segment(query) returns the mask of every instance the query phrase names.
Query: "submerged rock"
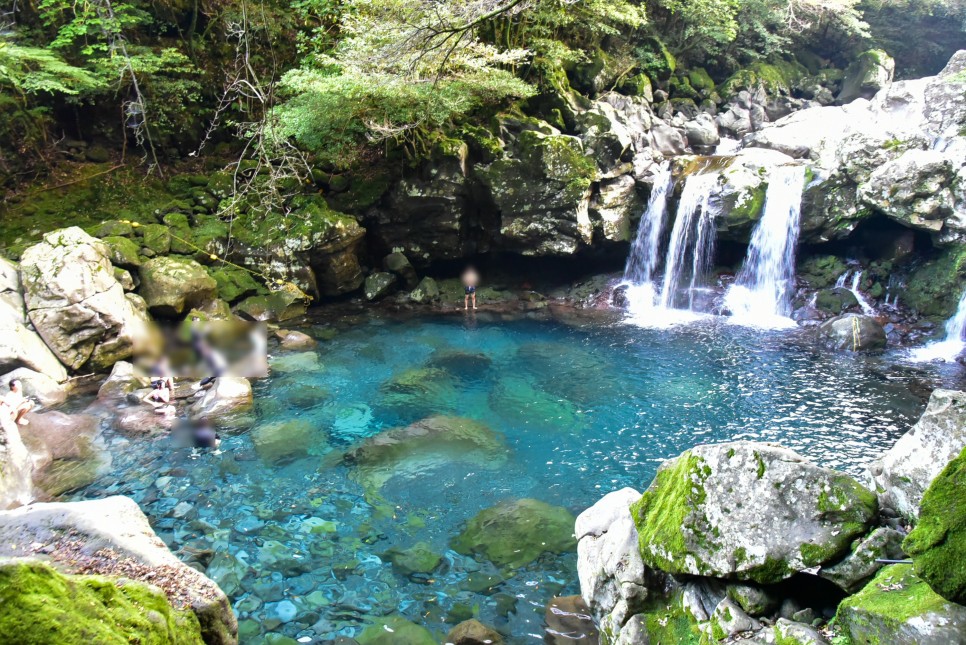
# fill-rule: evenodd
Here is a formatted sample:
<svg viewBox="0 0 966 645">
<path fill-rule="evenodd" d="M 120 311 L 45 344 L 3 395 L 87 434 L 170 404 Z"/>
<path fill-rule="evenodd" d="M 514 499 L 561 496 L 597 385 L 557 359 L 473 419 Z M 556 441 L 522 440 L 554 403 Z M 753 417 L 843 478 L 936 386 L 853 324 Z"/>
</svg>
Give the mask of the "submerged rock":
<svg viewBox="0 0 966 645">
<path fill-rule="evenodd" d="M 47 345 L 64 365 L 75 370 L 84 367 L 96 370 L 105 369 L 135 353 L 153 348 L 156 340 L 142 299 L 127 293 L 115 278 L 106 245 L 75 227 L 48 232 L 42 242 L 26 249 L 22 256 L 21 268 L 27 309 L 31 321 Z"/>
<path fill-rule="evenodd" d="M 502 503 L 482 511 L 469 521 L 465 529 L 451 541 L 451 547 L 460 554 L 483 556 L 498 566 L 513 569 L 522 567 L 537 559 L 543 553 L 564 553 L 575 549 L 576 542 L 573 536 L 574 516 L 564 508 L 550 505 L 536 499 L 522 499 Z"/>
<path fill-rule="evenodd" d="M 840 604 L 837 615 L 837 622 L 854 643 L 887 643 L 891 645 L 946 645 L 963 642 L 966 637 L 966 608 L 943 599 L 915 574 L 911 565 L 890 565 L 882 570 L 861 592 L 847 598 Z"/>
<path fill-rule="evenodd" d="M 313 448 L 321 448 L 326 446 L 325 436 L 318 433 L 309 421 L 301 419 L 289 419 L 263 423 L 252 429 L 251 436 L 256 452 L 260 458 L 269 463 L 276 464 L 289 460 L 307 456 Z"/>
<path fill-rule="evenodd" d="M 418 542 L 409 547 L 392 547 L 384 554 L 384 558 L 389 560 L 392 564 L 394 569 L 404 576 L 410 576 L 414 574 L 429 574 L 437 568 L 442 561 L 442 556 L 438 553 L 427 542 Z"/>
<path fill-rule="evenodd" d="M 565 432 L 583 429 L 586 423 L 580 417 L 576 406 L 565 398 L 553 396 L 536 387 L 532 382 L 524 378 L 511 376 L 500 379 L 489 395 L 490 405 L 498 414 L 515 424 L 544 427 Z"/>
<path fill-rule="evenodd" d="M 546 606 L 545 617 L 546 629 L 544 642 L 550 645 L 598 645 L 600 638 L 589 609 L 580 596 L 553 597 Z"/>
<path fill-rule="evenodd" d="M 444 642 L 449 645 L 503 645 L 504 641 L 500 633 L 489 627 L 474 619 L 470 619 L 462 622 L 455 626 L 448 634 Z"/>
<path fill-rule="evenodd" d="M 344 460 L 355 468 L 352 477 L 365 485 L 377 489 L 394 476 L 410 476 L 442 464 L 455 461 L 469 462 L 484 468 L 496 468 L 502 465 L 507 453 L 502 437 L 484 424 L 467 418 L 447 416 L 432 416 L 405 427 L 387 430 L 367 439 L 360 445 L 345 454 Z"/>
<path fill-rule="evenodd" d="M 257 321 L 282 322 L 303 316 L 306 312 L 307 298 L 305 294 L 291 289 L 282 289 L 266 295 L 258 295 L 249 297 L 236 306 L 236 311 L 249 319 Z"/>
<path fill-rule="evenodd" d="M 916 518 L 919 513 L 919 505 L 926 490 L 935 478 L 966 446 L 966 393 L 952 390 L 935 389 L 932 393 L 926 409 L 914 427 L 901 437 L 892 448 L 869 466 L 882 505 L 894 509 L 907 518 Z"/>
<path fill-rule="evenodd" d="M 884 348 L 887 341 L 884 329 L 875 319 L 870 316 L 855 314 L 846 314 L 831 319 L 818 326 L 817 335 L 820 343 L 829 349 L 840 351 L 850 351 L 855 352 L 877 350 Z"/>
<path fill-rule="evenodd" d="M 961 604 L 966 604 L 966 449 L 959 456 L 948 464 L 927 489 L 922 499 L 918 523 L 902 544 L 903 549 L 913 558 L 916 573 L 937 593 L 946 599 Z"/>
<path fill-rule="evenodd" d="M 813 465 L 798 454 L 772 444 L 737 442 L 724 444 L 698 446 L 663 464 L 643 497 L 631 507 L 640 537 L 641 556 L 647 565 L 669 573 L 712 576 L 766 583 L 778 582 L 812 566 L 836 560 L 846 552 L 853 539 L 864 533 L 877 511 L 876 496 L 847 475 Z"/>
<path fill-rule="evenodd" d="M 437 645 L 437 641 L 428 630 L 407 620 L 400 616 L 388 616 L 367 627 L 355 638 L 359 645 Z"/>
<path fill-rule="evenodd" d="M 29 431 L 23 439 L 34 461 L 33 479 L 37 488 L 53 497 L 84 487 L 92 483 L 104 463 L 102 458 L 94 448 L 93 441 L 99 430 L 99 420 L 91 415 L 81 414 L 69 415 L 56 410 L 43 413 L 31 413 Z"/>
<path fill-rule="evenodd" d="M 98 500 L 64 503 L 35 504 L 0 513 L 0 557 L 29 558 L 42 554 L 66 573 L 83 573 L 125 578 L 159 586 L 175 610 L 189 609 L 196 616 L 202 640 L 210 645 L 233 645 L 236 641 L 237 624 L 228 599 L 215 583 L 174 556 L 157 536 L 135 502 L 127 497 L 116 496 Z"/>
<path fill-rule="evenodd" d="M 2 601 L 0 612 L 0 632 L 4 641 L 22 643 L 175 643 L 187 645 L 204 641 L 198 617 L 189 610 L 176 609 L 159 588 L 130 580 L 114 580 L 98 576 L 63 575 L 47 564 L 36 560 L 0 564 L 0 585 Z"/>
<path fill-rule="evenodd" d="M 282 348 L 286 350 L 307 350 L 312 349 L 317 345 L 317 341 L 310 336 L 302 332 L 291 330 L 278 330 L 274 333 L 278 339 Z"/>
</svg>

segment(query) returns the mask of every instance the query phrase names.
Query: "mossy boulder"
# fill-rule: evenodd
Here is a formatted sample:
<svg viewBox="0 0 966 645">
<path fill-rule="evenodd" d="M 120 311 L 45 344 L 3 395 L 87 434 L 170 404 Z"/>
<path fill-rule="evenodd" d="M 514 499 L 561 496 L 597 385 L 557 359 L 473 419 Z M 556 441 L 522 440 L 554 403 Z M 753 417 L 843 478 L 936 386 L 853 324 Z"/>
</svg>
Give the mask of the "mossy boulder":
<svg viewBox="0 0 966 645">
<path fill-rule="evenodd" d="M 198 618 L 190 611 L 174 609 L 160 590 L 141 583 L 125 580 L 113 580 L 99 576 L 65 575 L 38 561 L 14 561 L 0 565 L 0 640 L 21 645 L 73 644 L 126 645 L 133 643 L 164 645 L 196 645 L 203 642 Z"/>
<path fill-rule="evenodd" d="M 815 308 L 821 311 L 832 315 L 837 316 L 851 309 L 859 307 L 859 303 L 854 293 L 849 289 L 838 287 L 839 288 L 823 289 L 816 293 L 815 302 Z"/>
<path fill-rule="evenodd" d="M 947 601 L 933 591 L 927 583 L 917 576 L 911 565 L 897 564 L 883 568 L 862 591 L 845 599 L 838 608 L 837 622 L 855 645 L 947 645 L 966 641 L 966 608 Z"/>
<path fill-rule="evenodd" d="M 380 299 L 388 295 L 396 284 L 398 280 L 395 274 L 387 272 L 376 272 L 366 277 L 364 285 L 364 293 L 367 300 L 372 301 Z"/>
<path fill-rule="evenodd" d="M 840 257 L 833 255 L 814 255 L 806 258 L 799 262 L 797 269 L 798 276 L 806 281 L 811 288 L 820 289 L 833 286 L 848 268 L 846 264 Z"/>
<path fill-rule="evenodd" d="M 418 304 L 431 303 L 437 301 L 440 296 L 440 291 L 435 279 L 428 277 L 424 277 L 415 288 L 411 292 L 409 297 L 411 301 Z"/>
<path fill-rule="evenodd" d="M 882 49 L 871 49 L 862 53 L 846 70 L 841 89 L 836 99 L 839 104 L 849 103 L 859 98 L 871 98 L 880 90 L 889 85 L 892 81 L 895 70 L 895 60 Z"/>
<path fill-rule="evenodd" d="M 193 308 L 200 307 L 217 296 L 217 283 L 200 264 L 189 258 L 173 256 L 166 256 L 150 259 L 139 268 L 140 283 L 139 292 L 152 312 L 160 316 L 178 316 Z"/>
<path fill-rule="evenodd" d="M 902 300 L 919 315 L 937 320 L 944 320 L 952 316 L 956 310 L 958 301 L 966 285 L 966 246 L 956 245 L 946 249 L 937 257 L 917 267 L 910 275 L 902 292 Z"/>
<path fill-rule="evenodd" d="M 137 244 L 127 237 L 113 236 L 108 236 L 101 239 L 107 245 L 109 252 L 109 257 L 112 263 L 116 266 L 134 268 L 141 266 L 141 259 L 139 255 L 139 248 Z"/>
<path fill-rule="evenodd" d="M 497 160 L 480 171 L 480 175 L 502 217 L 501 233 L 507 245 L 526 255 L 569 255 L 575 253 L 581 244 L 591 242 L 593 233 L 588 211 L 592 183 L 599 177 L 595 162 L 584 154 L 583 145 L 578 138 L 560 134 L 545 134 L 532 129 L 519 133 L 516 142 L 516 155 Z"/>
<path fill-rule="evenodd" d="M 807 69 L 796 62 L 779 60 L 770 62 L 756 62 L 734 74 L 717 88 L 722 97 L 729 99 L 742 90 L 753 91 L 763 89 L 768 96 L 782 95 L 789 95 L 797 82 L 807 75 Z"/>
<path fill-rule="evenodd" d="M 247 298 L 236 306 L 236 311 L 251 320 L 260 321 L 281 322 L 297 318 L 305 314 L 307 306 L 307 298 L 305 294 L 292 289 L 281 289 L 265 295 L 252 296 Z"/>
<path fill-rule="evenodd" d="M 354 639 L 361 645 L 437 645 L 437 639 L 426 629 L 407 620 L 400 616 L 390 616 L 376 622 L 365 629 Z"/>
<path fill-rule="evenodd" d="M 705 69 L 699 67 L 688 70 L 687 77 L 691 86 L 695 89 L 699 91 L 709 92 L 715 89 L 715 84 L 713 80 Z"/>
<path fill-rule="evenodd" d="M 723 577 L 765 584 L 779 582 L 804 569 L 836 560 L 847 552 L 853 539 L 864 534 L 877 512 L 876 496 L 847 475 L 815 466 L 796 453 L 771 444 L 736 442 L 724 444 L 698 446 L 663 464 L 649 488 L 631 509 L 638 529 L 642 559 L 651 567 L 670 573 Z"/>
<path fill-rule="evenodd" d="M 830 350 L 839 351 L 861 352 L 882 350 L 887 345 L 887 337 L 881 324 L 872 316 L 857 314 L 844 314 L 833 318 L 826 321 L 819 326 L 816 333 L 819 344 Z"/>
<path fill-rule="evenodd" d="M 905 557 L 902 547 L 903 534 L 896 530 L 888 527 L 879 527 L 867 536 L 856 542 L 850 553 L 838 562 L 822 567 L 817 575 L 832 582 L 848 593 L 854 593 L 861 589 L 883 565 L 878 562 L 879 559 L 900 560 Z"/>
<path fill-rule="evenodd" d="M 903 543 L 903 549 L 913 560 L 916 573 L 931 586 L 934 591 L 946 599 L 959 604 L 966 604 L 966 449 L 959 456 L 948 464 L 926 491 L 920 507 L 919 522 Z"/>
<path fill-rule="evenodd" d="M 171 236 L 168 227 L 160 224 L 145 224 L 139 228 L 142 238 L 142 245 L 157 255 L 164 255 L 170 252 L 171 246 Z"/>
<path fill-rule="evenodd" d="M 465 529 L 451 541 L 451 547 L 460 554 L 483 556 L 498 566 L 513 569 L 523 567 L 537 559 L 543 553 L 558 554 L 576 550 L 576 541 L 573 534 L 575 518 L 568 510 L 534 499 L 522 499 L 504 502 L 482 511 L 469 521 Z"/>
</svg>

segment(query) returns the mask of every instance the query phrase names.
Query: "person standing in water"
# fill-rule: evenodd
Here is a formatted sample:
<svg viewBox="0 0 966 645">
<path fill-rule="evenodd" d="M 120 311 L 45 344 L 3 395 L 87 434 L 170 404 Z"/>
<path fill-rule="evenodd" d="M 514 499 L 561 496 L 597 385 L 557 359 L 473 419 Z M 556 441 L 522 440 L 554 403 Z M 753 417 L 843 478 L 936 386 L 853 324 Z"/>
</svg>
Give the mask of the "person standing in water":
<svg viewBox="0 0 966 645">
<path fill-rule="evenodd" d="M 479 275 L 471 265 L 463 273 L 461 278 L 465 290 L 464 305 L 464 309 L 468 309 L 471 301 L 473 310 L 477 309 L 476 298 L 476 292 L 479 281 Z"/>
</svg>

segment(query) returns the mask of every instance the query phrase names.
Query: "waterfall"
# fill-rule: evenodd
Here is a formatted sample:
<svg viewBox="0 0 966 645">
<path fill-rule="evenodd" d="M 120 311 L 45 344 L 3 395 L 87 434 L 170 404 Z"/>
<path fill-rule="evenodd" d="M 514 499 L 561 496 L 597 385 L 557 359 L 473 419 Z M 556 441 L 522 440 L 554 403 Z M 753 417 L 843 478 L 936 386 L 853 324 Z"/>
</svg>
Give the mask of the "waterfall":
<svg viewBox="0 0 966 645">
<path fill-rule="evenodd" d="M 717 173 L 690 175 L 684 184 L 667 252 L 665 267 L 659 298 L 660 307 L 664 309 L 673 309 L 679 284 L 690 254 L 692 271 L 690 286 L 692 290 L 703 273 L 710 259 L 715 238 L 714 231 L 713 214 L 708 207 L 711 190 L 718 178 Z M 689 290 L 689 309 L 692 303 Z"/>
<path fill-rule="evenodd" d="M 855 297 L 863 313 L 867 315 L 872 315 L 876 313 L 874 308 L 861 292 L 859 288 L 863 274 L 863 271 L 857 269 L 853 270 L 848 270 L 839 277 L 836 282 L 835 287 L 849 290 Z"/>
<path fill-rule="evenodd" d="M 641 219 L 636 237 L 632 245 L 624 273 L 624 282 L 630 285 L 642 285 L 651 283 L 658 259 L 659 246 L 666 219 L 668 196 L 673 186 L 673 181 L 669 163 L 664 163 L 655 177 L 652 190 L 645 213 Z"/>
<path fill-rule="evenodd" d="M 673 186 L 673 181 L 669 165 L 664 165 L 655 179 L 654 186 L 647 208 L 643 216 L 625 268 L 624 279 L 629 313 L 636 322 L 649 325 L 666 325 L 692 318 L 689 311 L 694 307 L 693 292 L 698 288 L 712 258 L 715 238 L 714 214 L 708 206 L 712 188 L 719 177 L 717 172 L 708 172 L 709 162 L 685 180 L 670 233 L 665 234 L 669 223 L 668 206 Z M 673 310 L 676 304 L 685 305 L 678 290 L 686 278 L 689 286 L 686 311 Z M 666 252 L 661 253 L 662 242 L 669 236 Z M 663 275 L 659 277 L 657 273 L 663 259 Z"/>
<path fill-rule="evenodd" d="M 757 326 L 791 326 L 796 324 L 789 319 L 793 289 L 796 247 L 798 242 L 802 191 L 805 183 L 805 170 L 803 166 L 780 166 L 770 172 L 762 217 L 753 233 L 746 258 L 735 282 L 725 295 L 725 305 L 732 313 L 735 322 Z"/>
<path fill-rule="evenodd" d="M 959 301 L 955 315 L 946 322 L 945 329 L 945 336 L 943 340 L 931 343 L 921 348 L 913 350 L 910 355 L 913 360 L 920 361 L 930 361 L 939 359 L 946 360 L 955 360 L 966 348 L 966 304 L 966 292 L 964 292 Z"/>
</svg>

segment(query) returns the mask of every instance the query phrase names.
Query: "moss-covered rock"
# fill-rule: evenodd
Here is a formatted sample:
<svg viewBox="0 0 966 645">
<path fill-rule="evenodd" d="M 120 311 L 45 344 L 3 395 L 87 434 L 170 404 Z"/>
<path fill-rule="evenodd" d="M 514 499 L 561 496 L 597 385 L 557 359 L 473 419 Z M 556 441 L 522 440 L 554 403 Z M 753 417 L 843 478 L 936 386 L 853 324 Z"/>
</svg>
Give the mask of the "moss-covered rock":
<svg viewBox="0 0 966 645">
<path fill-rule="evenodd" d="M 886 567 L 860 592 L 845 599 L 838 608 L 837 622 L 855 645 L 946 645 L 963 642 L 966 632 L 966 608 L 943 599 L 916 575 L 911 565 L 900 564 Z"/>
<path fill-rule="evenodd" d="M 796 453 L 769 444 L 737 442 L 727 444 L 698 446 L 663 464 L 649 488 L 632 508 L 639 535 L 642 558 L 647 565 L 671 573 L 733 578 L 766 584 L 778 582 L 806 568 L 836 560 L 847 551 L 853 539 L 864 533 L 877 511 L 876 496 L 847 475 L 812 465 Z"/>
<path fill-rule="evenodd" d="M 137 643 L 144 645 L 196 645 L 203 642 L 198 618 L 191 611 L 175 610 L 160 590 L 137 582 L 113 580 L 98 576 L 62 575 L 46 564 L 29 560 L 0 565 L 0 640 L 21 645 L 73 644 L 122 645 Z"/>
<path fill-rule="evenodd" d="M 942 321 L 952 316 L 956 309 L 958 301 L 966 285 L 966 246 L 953 246 L 946 249 L 936 258 L 928 261 L 915 269 L 906 281 L 906 286 L 902 293 L 902 298 L 906 304 L 920 315 Z"/>
<path fill-rule="evenodd" d="M 210 275 L 217 284 L 218 297 L 230 304 L 252 295 L 263 295 L 267 294 L 267 289 L 256 281 L 250 272 L 228 264 L 208 269 Z"/>
<path fill-rule="evenodd" d="M 148 260 L 139 269 L 140 283 L 139 292 L 153 313 L 163 316 L 178 316 L 195 307 L 199 307 L 216 297 L 218 284 L 201 265 L 191 259 L 175 256 L 164 256 Z"/>
<path fill-rule="evenodd" d="M 812 255 L 799 262 L 797 269 L 798 276 L 806 281 L 811 288 L 818 289 L 833 286 L 837 280 L 847 269 L 847 265 L 840 257 L 833 255 Z"/>
<path fill-rule="evenodd" d="M 292 289 L 283 289 L 264 295 L 252 296 L 246 299 L 236 306 L 236 310 L 247 318 L 258 321 L 281 322 L 299 317 L 305 314 L 307 305 L 307 298 L 305 294 Z"/>
<path fill-rule="evenodd" d="M 705 69 L 699 67 L 688 70 L 687 76 L 690 84 L 695 90 L 709 92 L 715 89 L 715 84 L 713 80 Z"/>
<path fill-rule="evenodd" d="M 171 248 L 171 235 L 168 227 L 160 224 L 145 224 L 138 229 L 142 237 L 141 241 L 143 246 L 158 255 L 163 255 L 169 253 Z"/>
<path fill-rule="evenodd" d="M 844 104 L 860 98 L 871 98 L 881 89 L 891 83 L 895 70 L 895 60 L 882 49 L 872 49 L 864 52 L 851 64 L 845 72 L 841 90 L 837 97 L 837 101 Z"/>
<path fill-rule="evenodd" d="M 802 78 L 807 75 L 807 69 L 796 62 L 780 60 L 771 62 L 756 62 L 734 74 L 718 87 L 718 92 L 726 99 L 730 98 L 742 90 L 754 91 L 760 88 L 764 90 L 767 95 L 790 94 L 795 84 Z"/>
<path fill-rule="evenodd" d="M 141 266 L 141 259 L 139 255 L 139 248 L 137 244 L 129 238 L 117 236 L 102 237 L 102 241 L 106 244 L 109 251 L 109 256 L 112 263 L 117 266 L 135 268 Z"/>
<path fill-rule="evenodd" d="M 576 541 L 573 535 L 575 518 L 568 510 L 533 499 L 523 499 L 502 503 L 482 511 L 469 521 L 465 529 L 451 541 L 451 547 L 458 553 L 480 555 L 498 566 L 514 569 L 522 567 L 537 559 L 543 553 L 564 553 L 576 549 Z"/>
<path fill-rule="evenodd" d="M 870 316 L 857 314 L 845 314 L 830 319 L 821 324 L 817 330 L 817 340 L 823 346 L 834 351 L 849 351 L 853 352 L 876 351 L 883 349 L 887 343 L 887 337 L 881 324 L 874 318 Z"/>
<path fill-rule="evenodd" d="M 919 522 L 903 543 L 903 549 L 913 558 L 916 573 L 931 586 L 934 591 L 948 600 L 961 604 L 966 604 L 966 449 L 959 456 L 948 464 L 926 491 L 920 507 Z"/>
</svg>

